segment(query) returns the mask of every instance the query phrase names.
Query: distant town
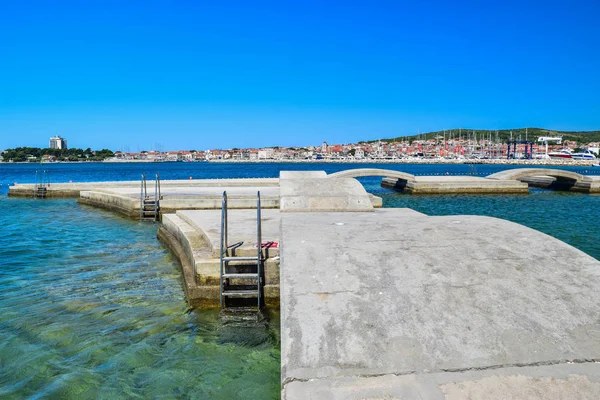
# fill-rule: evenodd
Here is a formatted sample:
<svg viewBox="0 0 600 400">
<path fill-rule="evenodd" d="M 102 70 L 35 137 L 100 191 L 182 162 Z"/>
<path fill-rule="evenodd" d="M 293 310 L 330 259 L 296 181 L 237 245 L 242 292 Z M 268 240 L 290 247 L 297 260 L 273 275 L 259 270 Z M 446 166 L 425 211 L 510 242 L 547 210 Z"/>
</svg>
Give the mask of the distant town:
<svg viewBox="0 0 600 400">
<path fill-rule="evenodd" d="M 480 159 L 548 159 L 552 158 L 596 160 L 600 153 L 600 141 L 583 143 L 577 140 L 563 140 L 563 136 L 534 136 L 513 135 L 510 131 L 510 136 L 488 133 L 480 131 L 454 130 L 446 132 L 442 132 L 366 142 L 343 144 L 330 144 L 326 142 L 306 147 L 285 147 L 245 148 L 165 151 L 153 150 L 134 152 L 82 149 L 69 149 L 65 138 L 58 136 L 49 138 L 49 148 L 36 148 L 22 147 L 3 151 L 0 156 L 0 161 L 9 162 L 36 162 L 87 161 L 122 162 L 190 162 L 213 161 L 310 161 L 314 160 L 331 161 L 361 161 L 365 160 L 380 161 L 435 159 L 441 160 Z"/>
</svg>

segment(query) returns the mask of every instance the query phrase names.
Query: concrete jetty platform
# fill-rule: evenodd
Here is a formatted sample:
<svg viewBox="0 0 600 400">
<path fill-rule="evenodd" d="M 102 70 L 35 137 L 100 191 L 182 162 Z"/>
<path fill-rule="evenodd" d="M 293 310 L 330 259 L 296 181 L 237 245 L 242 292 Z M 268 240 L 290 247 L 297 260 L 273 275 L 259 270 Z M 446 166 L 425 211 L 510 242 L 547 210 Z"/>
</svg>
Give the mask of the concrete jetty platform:
<svg viewBox="0 0 600 400">
<path fill-rule="evenodd" d="M 182 180 L 161 180 L 161 188 L 167 190 L 170 188 L 209 188 L 232 187 L 277 187 L 279 184 L 279 178 L 235 178 L 231 179 L 204 179 Z M 47 188 L 48 190 L 47 197 L 79 197 L 82 191 L 107 190 L 111 190 L 117 188 L 127 188 L 135 192 L 139 195 L 140 187 L 140 181 L 77 182 L 63 183 L 51 183 Z M 17 183 L 9 188 L 9 196 L 18 197 L 33 197 L 34 188 L 35 184 L 21 184 Z M 149 180 L 148 187 L 152 186 L 153 182 Z"/>
<path fill-rule="evenodd" d="M 209 210 L 220 209 L 223 191 L 228 191 L 229 207 L 235 209 L 256 208 L 256 192 L 261 191 L 262 208 L 280 209 L 280 200 L 284 198 L 284 203 L 289 200 L 312 199 L 305 206 L 315 208 L 315 198 L 323 197 L 321 188 L 312 186 L 303 188 L 283 186 L 283 195 L 280 195 L 280 178 L 250 178 L 246 179 L 170 180 L 161 180 L 161 198 L 160 207 L 163 214 L 185 209 L 205 209 Z M 139 218 L 140 211 L 140 182 L 132 181 L 115 182 L 59 183 L 47 186 L 46 197 L 57 198 L 76 197 L 79 203 L 106 209 L 133 218 Z M 361 210 L 382 206 L 381 198 L 366 192 L 355 179 L 338 180 L 338 186 L 347 185 L 347 189 L 338 188 L 338 207 L 342 207 L 350 201 L 362 200 Z M 9 188 L 9 197 L 34 197 L 34 184 L 17 184 Z M 306 193 L 302 197 L 290 198 L 289 193 L 306 192 L 311 190 L 315 191 L 315 196 L 310 196 Z M 326 177 L 325 172 L 319 171 L 310 176 Z M 154 193 L 153 185 L 149 180 L 148 187 L 149 193 Z M 327 205 L 332 200 L 326 200 Z"/>
<path fill-rule="evenodd" d="M 184 209 L 207 209 L 212 210 L 221 208 L 222 196 L 223 192 L 227 190 L 229 201 L 229 207 L 234 209 L 239 208 L 255 208 L 257 191 L 261 192 L 262 207 L 267 208 L 279 208 L 279 188 L 275 186 L 228 186 L 206 187 L 185 187 L 167 186 L 161 190 L 162 197 L 160 207 L 162 213 L 172 213 Z M 139 216 L 140 198 L 139 188 L 122 187 L 101 190 L 81 191 L 79 201 L 80 203 L 108 209 L 135 218 Z"/>
<path fill-rule="evenodd" d="M 281 279 L 282 399 L 337 399 L 394 398 L 439 399 L 597 398 L 600 393 L 600 350 L 600 262 L 572 247 L 540 232 L 504 220 L 473 216 L 430 217 L 405 209 L 383 209 L 368 213 L 289 213 L 281 215 Z"/>
<path fill-rule="evenodd" d="M 416 176 L 413 182 L 395 178 L 383 178 L 380 186 L 409 194 L 469 194 L 473 193 L 478 194 L 525 194 L 529 192 L 528 184 L 517 180 L 493 180 L 479 177 L 463 176 Z"/>
<path fill-rule="evenodd" d="M 555 190 L 564 190 L 591 193 L 600 193 L 600 176 L 582 175 L 571 171 L 545 168 L 519 168 L 499 172 L 485 177 L 455 176 L 413 176 L 408 174 L 387 176 L 385 170 L 378 170 L 374 175 L 386 176 L 382 181 L 381 185 L 383 187 L 411 194 L 459 194 L 463 193 L 496 194 L 509 194 L 528 193 L 529 186 L 538 187 Z M 389 171 L 390 175 L 395 171 Z M 349 173 L 352 171 L 343 171 Z"/>
</svg>

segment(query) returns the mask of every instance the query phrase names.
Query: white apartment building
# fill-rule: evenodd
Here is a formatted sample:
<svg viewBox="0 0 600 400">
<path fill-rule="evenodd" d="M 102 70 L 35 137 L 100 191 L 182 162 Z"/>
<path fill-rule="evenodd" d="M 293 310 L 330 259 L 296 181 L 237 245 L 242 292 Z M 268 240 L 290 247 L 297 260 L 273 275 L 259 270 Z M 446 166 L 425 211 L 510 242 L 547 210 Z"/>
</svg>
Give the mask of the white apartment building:
<svg viewBox="0 0 600 400">
<path fill-rule="evenodd" d="M 67 140 L 59 136 L 55 136 L 55 137 L 50 138 L 50 143 L 49 147 L 53 149 L 67 149 Z"/>
</svg>

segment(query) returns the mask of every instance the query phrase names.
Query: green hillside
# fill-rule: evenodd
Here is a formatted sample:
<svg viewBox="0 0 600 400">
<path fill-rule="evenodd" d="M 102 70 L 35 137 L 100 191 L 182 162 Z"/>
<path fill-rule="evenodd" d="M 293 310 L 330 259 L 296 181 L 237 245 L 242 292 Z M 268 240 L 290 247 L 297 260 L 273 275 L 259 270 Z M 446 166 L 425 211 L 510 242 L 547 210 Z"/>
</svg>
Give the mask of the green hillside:
<svg viewBox="0 0 600 400">
<path fill-rule="evenodd" d="M 600 141 L 600 130 L 594 131 L 562 131 L 539 128 L 527 128 L 527 138 L 534 141 L 541 136 L 559 136 L 566 140 L 570 140 L 575 141 L 582 145 L 587 143 Z M 467 134 L 472 135 L 474 131 L 478 138 L 488 138 L 491 133 L 492 140 L 500 139 L 503 143 L 511 137 L 511 131 L 513 139 L 520 139 L 525 140 L 526 136 L 526 128 L 496 130 L 467 129 L 463 128 L 459 129 L 446 130 L 446 138 L 452 137 L 457 139 L 462 131 L 462 137 L 466 138 Z M 419 135 L 411 135 L 392 138 L 381 139 L 381 141 L 390 142 L 407 140 L 412 141 L 420 139 L 430 139 L 444 135 L 444 131 L 423 133 Z"/>
</svg>

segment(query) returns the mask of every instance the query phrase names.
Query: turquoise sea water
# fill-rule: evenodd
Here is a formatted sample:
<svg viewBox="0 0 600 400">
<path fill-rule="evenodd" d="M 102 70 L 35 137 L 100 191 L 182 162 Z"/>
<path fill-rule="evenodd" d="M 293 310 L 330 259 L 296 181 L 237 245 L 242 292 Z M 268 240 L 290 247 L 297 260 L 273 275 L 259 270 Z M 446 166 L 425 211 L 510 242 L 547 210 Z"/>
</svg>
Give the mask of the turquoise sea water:
<svg viewBox="0 0 600 400">
<path fill-rule="evenodd" d="M 279 322 L 276 314 L 271 315 L 267 323 L 242 327 L 221 322 L 216 311 L 189 311 L 185 302 L 178 265 L 166 249 L 156 241 L 156 225 L 130 221 L 99 210 L 77 205 L 74 200 L 31 200 L 11 199 L 0 196 L 0 222 L 3 232 L 0 241 L 0 398 L 55 398 L 59 399 L 116 398 L 277 398 L 279 394 Z"/>
<path fill-rule="evenodd" d="M 36 169 L 48 169 L 53 182 L 84 181 L 137 180 L 141 172 L 160 172 L 164 179 L 235 177 L 276 177 L 280 170 L 323 169 L 329 172 L 355 167 L 367 167 L 373 165 L 325 164 L 216 164 L 198 163 L 130 164 L 91 164 L 16 165 L 0 164 L 0 378 L 0 398 L 72 398 L 192 398 L 209 399 L 278 398 L 280 375 L 278 313 L 269 313 L 265 322 L 249 327 L 228 323 L 219 319 L 217 311 L 189 311 L 186 304 L 178 265 L 167 250 L 156 239 L 156 225 L 128 220 L 107 212 L 79 205 L 73 200 L 48 200 L 14 199 L 6 197 L 7 186 L 14 182 L 33 182 Z M 409 207 L 430 215 L 479 214 L 509 219 L 548 233 L 600 259 L 598 224 L 600 220 L 600 196 L 572 193 L 562 193 L 533 189 L 530 195 L 508 196 L 504 195 L 414 196 L 398 194 L 380 187 L 380 178 L 360 178 L 367 190 L 383 197 L 385 207 Z M 417 174 L 467 174 L 484 175 L 502 170 L 503 166 L 386 165 L 378 167 L 397 169 Z M 600 173 L 600 169 L 571 168 L 582 173 Z"/>
</svg>

